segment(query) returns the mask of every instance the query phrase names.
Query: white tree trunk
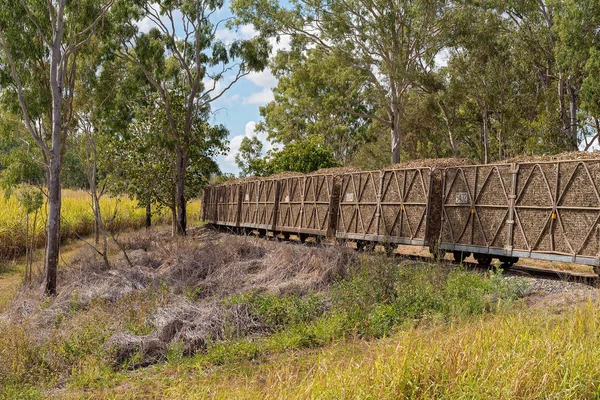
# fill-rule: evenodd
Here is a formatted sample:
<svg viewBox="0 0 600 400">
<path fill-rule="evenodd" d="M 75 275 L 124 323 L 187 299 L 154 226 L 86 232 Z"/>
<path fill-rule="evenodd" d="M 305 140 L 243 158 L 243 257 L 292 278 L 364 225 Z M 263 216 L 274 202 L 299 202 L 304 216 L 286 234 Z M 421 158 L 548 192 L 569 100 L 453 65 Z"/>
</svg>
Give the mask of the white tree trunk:
<svg viewBox="0 0 600 400">
<path fill-rule="evenodd" d="M 50 83 L 52 99 L 52 147 L 50 155 L 49 166 L 48 198 L 49 206 L 47 234 L 47 247 L 45 263 L 45 290 L 48 295 L 56 295 L 56 277 L 59 258 L 60 242 L 61 191 L 60 175 L 62 164 L 61 156 L 63 78 L 63 59 L 62 44 L 64 28 L 64 11 L 66 0 L 59 0 L 54 31 L 54 35 L 51 48 Z"/>
</svg>

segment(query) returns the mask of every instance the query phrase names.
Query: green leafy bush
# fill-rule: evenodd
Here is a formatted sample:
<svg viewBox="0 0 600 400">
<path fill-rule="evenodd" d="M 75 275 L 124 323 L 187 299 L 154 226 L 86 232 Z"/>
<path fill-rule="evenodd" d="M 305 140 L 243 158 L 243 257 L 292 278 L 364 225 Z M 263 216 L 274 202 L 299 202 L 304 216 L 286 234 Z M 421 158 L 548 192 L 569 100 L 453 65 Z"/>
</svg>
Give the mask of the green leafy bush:
<svg viewBox="0 0 600 400">
<path fill-rule="evenodd" d="M 325 310 L 323 298 L 314 294 L 310 294 L 306 296 L 302 297 L 292 295 L 280 296 L 270 293 L 260 293 L 254 292 L 252 293 L 239 295 L 229 299 L 226 303 L 230 305 L 237 305 L 242 304 L 248 307 L 251 314 L 257 317 L 272 330 L 276 331 L 291 325 L 296 325 L 309 322 L 321 316 Z"/>
</svg>

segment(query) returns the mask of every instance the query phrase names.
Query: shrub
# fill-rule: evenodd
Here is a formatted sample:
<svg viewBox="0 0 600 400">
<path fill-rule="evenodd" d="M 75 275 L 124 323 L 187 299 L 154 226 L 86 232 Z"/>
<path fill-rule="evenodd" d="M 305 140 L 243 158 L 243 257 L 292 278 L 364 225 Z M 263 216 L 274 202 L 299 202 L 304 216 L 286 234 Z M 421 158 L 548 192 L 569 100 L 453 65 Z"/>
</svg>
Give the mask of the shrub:
<svg viewBox="0 0 600 400">
<path fill-rule="evenodd" d="M 314 294 L 310 294 L 303 297 L 292 295 L 280 296 L 270 293 L 262 293 L 255 292 L 248 294 L 242 294 L 231 298 L 225 303 L 229 305 L 245 305 L 249 310 L 250 314 L 256 317 L 267 326 L 269 330 L 275 331 L 280 330 L 288 326 L 292 326 L 312 321 L 321 316 L 325 310 L 323 298 Z"/>
<path fill-rule="evenodd" d="M 509 283 L 501 277 L 501 271 L 486 273 L 469 272 L 463 268 L 444 267 L 437 265 L 406 263 L 399 265 L 392 259 L 385 257 L 378 257 L 370 262 L 363 261 L 347 280 L 341 281 L 332 291 L 332 301 L 334 310 L 343 316 L 345 328 L 348 332 L 364 336 L 380 337 L 386 335 L 395 327 L 402 324 L 418 322 L 424 318 L 435 318 L 445 320 L 468 317 L 494 311 L 503 303 L 508 304 L 515 300 L 524 291 L 519 283 Z"/>
</svg>

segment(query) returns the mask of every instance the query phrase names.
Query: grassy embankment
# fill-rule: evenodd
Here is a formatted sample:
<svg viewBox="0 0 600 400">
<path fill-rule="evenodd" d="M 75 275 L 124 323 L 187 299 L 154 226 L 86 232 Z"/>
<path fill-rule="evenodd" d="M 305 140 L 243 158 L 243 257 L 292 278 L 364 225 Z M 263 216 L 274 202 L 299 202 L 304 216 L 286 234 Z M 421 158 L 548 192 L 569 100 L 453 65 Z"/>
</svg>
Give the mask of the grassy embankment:
<svg viewBox="0 0 600 400">
<path fill-rule="evenodd" d="M 157 238 L 148 238 L 142 243 L 127 243 L 130 248 L 141 248 L 135 278 L 139 288 L 116 295 L 100 291 L 87 293 L 84 286 L 75 286 L 82 276 L 96 276 L 89 285 L 100 286 L 109 278 L 113 288 L 121 286 L 114 278 L 128 273 L 116 263 L 112 275 L 80 264 L 62 278 L 71 292 L 49 301 L 23 290 L 0 321 L 0 397 L 34 398 L 364 398 L 598 398 L 600 343 L 600 310 L 591 301 L 563 312 L 529 309 L 521 299 L 525 289 L 522 282 L 507 280 L 496 273 L 481 274 L 460 269 L 396 261 L 380 256 L 339 256 L 340 249 L 311 249 L 250 239 L 219 236 L 218 240 L 200 244 L 198 238 L 166 240 L 153 250 Z M 114 337 L 147 340 L 137 347 L 125 346 Z M 22 314 L 24 306 L 30 307 L 26 318 L 13 318 Z"/>
<path fill-rule="evenodd" d="M 0 190 L 0 259 L 11 259 L 23 254 L 25 250 L 26 224 L 26 212 L 14 195 L 7 200 Z M 63 241 L 91 235 L 94 230 L 94 218 L 91 208 L 91 199 L 89 194 L 84 191 L 63 190 L 62 207 L 63 218 L 61 224 L 61 234 Z M 125 197 L 113 198 L 104 196 L 101 200 L 101 209 L 108 228 L 115 232 L 137 229 L 145 225 L 145 208 L 138 207 L 137 201 Z M 35 232 L 35 247 L 42 247 L 45 239 L 45 222 L 46 208 L 42 207 L 38 215 L 35 230 L 30 226 L 30 232 Z M 189 204 L 188 213 L 190 221 L 195 222 L 199 220 L 199 201 L 194 201 Z M 159 224 L 171 221 L 170 217 L 166 213 L 156 217 L 154 222 Z M 30 216 L 30 224 L 33 224 L 34 215 L 33 212 Z"/>
</svg>

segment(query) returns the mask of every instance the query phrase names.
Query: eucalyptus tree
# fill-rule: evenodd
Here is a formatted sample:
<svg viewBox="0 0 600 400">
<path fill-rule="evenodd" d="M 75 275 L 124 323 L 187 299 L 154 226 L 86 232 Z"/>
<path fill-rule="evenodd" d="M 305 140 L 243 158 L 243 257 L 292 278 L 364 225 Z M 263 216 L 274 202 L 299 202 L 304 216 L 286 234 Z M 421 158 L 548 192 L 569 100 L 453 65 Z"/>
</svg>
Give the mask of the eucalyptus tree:
<svg viewBox="0 0 600 400">
<path fill-rule="evenodd" d="M 147 81 L 136 67 L 123 60 L 116 59 L 105 63 L 98 77 L 95 103 L 99 129 L 104 150 L 100 153 L 99 167 L 104 175 L 111 176 L 106 187 L 114 193 L 126 193 L 141 204 L 147 206 L 147 226 L 151 223 L 151 204 L 155 203 L 172 211 L 173 235 L 177 233 L 176 175 L 177 171 L 177 142 L 169 132 L 169 121 L 159 93 Z M 205 119 L 207 115 L 199 115 L 192 125 L 187 149 L 188 161 L 184 184 L 186 200 L 198 196 L 211 175 L 218 172 L 218 167 L 213 158 L 227 151 L 227 130 L 221 125 L 212 126 Z M 184 97 L 171 93 L 171 113 L 179 130 L 183 129 L 185 108 Z"/>
<path fill-rule="evenodd" d="M 36 144 L 42 151 L 47 167 L 48 200 L 49 204 L 47 235 L 47 248 L 45 260 L 45 292 L 50 295 L 56 294 L 56 280 L 60 243 L 61 189 L 60 175 L 67 133 L 71 127 L 72 117 L 72 103 L 76 78 L 76 60 L 80 51 L 92 38 L 101 26 L 114 0 L 89 0 L 77 1 L 55 0 L 28 2 L 17 0 L 5 0 L 0 11 L 0 47 L 2 57 L 0 61 L 0 78 L 11 96 L 20 106 L 23 123 Z"/>
<path fill-rule="evenodd" d="M 266 175 L 267 162 L 263 154 L 263 145 L 259 138 L 255 136 L 250 138 L 245 136 L 242 140 L 239 148 L 239 152 L 236 154 L 235 159 L 236 164 L 240 170 L 239 174 L 241 177 L 252 176 L 261 176 Z"/>
<path fill-rule="evenodd" d="M 123 12 L 125 17 L 117 34 L 119 40 L 117 55 L 137 68 L 156 92 L 158 101 L 167 121 L 166 131 L 171 138 L 176 156 L 175 172 L 175 202 L 177 210 L 177 232 L 185 235 L 187 223 L 185 185 L 194 130 L 203 131 L 195 127 L 210 110 L 210 106 L 243 77 L 256 70 L 261 70 L 265 67 L 269 52 L 268 42 L 260 37 L 235 40 L 228 44 L 217 38 L 217 30 L 226 28 L 227 19 L 217 19 L 223 7 L 223 0 L 187 0 L 177 1 L 165 0 L 156 2 L 148 0 L 136 2 Z M 148 32 L 141 32 L 135 23 L 143 19 L 154 25 Z M 178 114 L 174 103 L 181 100 L 184 114 Z M 132 14 L 137 21 L 130 19 Z"/>
<path fill-rule="evenodd" d="M 541 0 L 528 0 L 516 2 L 498 2 L 498 12 L 509 17 L 512 23 L 510 28 L 513 33 L 511 44 L 523 51 L 523 62 L 529 64 L 539 79 L 539 87 L 545 98 L 546 105 L 559 115 L 552 119 L 551 125 L 558 119 L 562 133 L 562 147 L 567 147 L 573 150 L 577 148 L 582 130 L 582 125 L 580 120 L 581 104 L 580 94 L 586 74 L 585 66 L 594 42 L 598 41 L 597 29 L 598 25 L 598 2 L 594 0 L 575 1 Z"/>
<path fill-rule="evenodd" d="M 40 191 L 45 182 L 44 169 L 41 154 L 41 150 L 35 146 L 31 137 L 24 127 L 19 116 L 14 114 L 7 110 L 0 110 L 0 186 L 3 190 L 5 196 L 10 196 L 13 189 L 22 184 L 36 186 Z"/>
<path fill-rule="evenodd" d="M 421 78 L 433 69 L 435 56 L 443 45 L 442 36 L 444 31 L 446 2 L 439 0 L 313 0 L 291 0 L 289 4 L 283 5 L 276 0 L 234 0 L 232 5 L 240 21 L 253 23 L 260 32 L 275 36 L 285 34 L 292 35 L 292 44 L 298 52 L 309 48 L 315 48 L 326 54 L 337 54 L 341 63 L 364 73 L 368 87 L 364 97 L 384 113 L 363 113 L 350 107 L 347 111 L 357 116 L 377 121 L 389 129 L 391 146 L 391 160 L 393 164 L 400 161 L 401 144 L 404 135 L 403 122 L 406 101 L 410 91 L 418 89 Z"/>
<path fill-rule="evenodd" d="M 332 150 L 326 145 L 323 136 L 319 135 L 312 135 L 299 139 L 295 140 L 287 144 L 281 149 L 275 149 L 271 150 L 267 153 L 266 157 L 262 155 L 262 144 L 257 137 L 250 138 L 245 137 L 240 146 L 240 151 L 236 156 L 235 160 L 241 171 L 240 176 L 264 176 L 284 172 L 299 172 L 308 173 L 319 169 L 335 167 L 339 166 L 334 157 Z"/>
<path fill-rule="evenodd" d="M 257 131 L 267 132 L 269 139 L 285 144 L 315 135 L 323 135 L 325 144 L 331 149 L 337 162 L 341 164 L 348 163 L 359 146 L 372 139 L 371 120 L 367 115 L 376 113 L 375 106 L 370 98 L 368 76 L 362 71 L 344 63 L 344 59 L 337 54 L 329 54 L 318 49 L 313 49 L 303 52 L 280 52 L 271 63 L 271 69 L 278 80 L 277 87 L 273 88 L 274 100 L 259 110 L 265 119 L 257 125 Z"/>
<path fill-rule="evenodd" d="M 555 12 L 553 33 L 556 38 L 555 52 L 558 68 L 568 77 L 571 87 L 567 87 L 570 101 L 569 117 L 570 125 L 579 132 L 579 140 L 583 140 L 585 150 L 589 149 L 600 136 L 600 4 L 595 0 L 583 0 L 577 1 L 569 0 L 554 3 Z M 577 132 L 572 132 L 573 139 L 577 138 Z"/>
</svg>

